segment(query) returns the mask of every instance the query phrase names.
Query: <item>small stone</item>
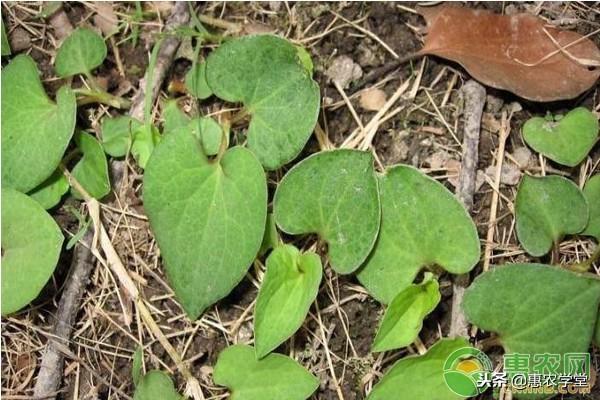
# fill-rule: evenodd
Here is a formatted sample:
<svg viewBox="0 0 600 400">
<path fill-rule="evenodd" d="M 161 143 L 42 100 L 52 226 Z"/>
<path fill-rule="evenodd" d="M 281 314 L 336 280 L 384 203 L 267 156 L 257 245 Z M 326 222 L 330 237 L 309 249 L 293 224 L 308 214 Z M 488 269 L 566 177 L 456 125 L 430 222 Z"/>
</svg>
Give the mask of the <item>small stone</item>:
<svg viewBox="0 0 600 400">
<path fill-rule="evenodd" d="M 12 52 L 16 53 L 30 48 L 31 46 L 31 38 L 28 32 L 24 29 L 20 27 L 16 27 L 10 35 L 10 45 Z"/>
<path fill-rule="evenodd" d="M 500 179 L 500 183 L 506 185 L 510 186 L 514 186 L 518 184 L 521 178 L 521 172 L 519 168 L 513 164 L 509 163 L 503 163 L 501 171 Z M 496 168 L 495 166 L 490 166 L 486 168 L 485 173 L 492 181 L 494 181 Z"/>
<path fill-rule="evenodd" d="M 348 87 L 351 82 L 360 79 L 363 73 L 361 67 L 357 64 L 348 56 L 342 55 L 335 58 L 329 68 L 325 71 L 325 75 L 333 81 L 337 82 L 344 89 Z"/>
<path fill-rule="evenodd" d="M 523 146 L 524 147 L 518 147 L 513 150 L 512 156 L 521 168 L 526 168 L 533 164 L 532 152 L 528 148 Z"/>
<path fill-rule="evenodd" d="M 360 97 L 360 104 L 363 109 L 371 111 L 377 111 L 381 109 L 385 104 L 387 100 L 385 92 L 383 90 L 375 88 L 371 88 L 363 92 Z"/>
</svg>

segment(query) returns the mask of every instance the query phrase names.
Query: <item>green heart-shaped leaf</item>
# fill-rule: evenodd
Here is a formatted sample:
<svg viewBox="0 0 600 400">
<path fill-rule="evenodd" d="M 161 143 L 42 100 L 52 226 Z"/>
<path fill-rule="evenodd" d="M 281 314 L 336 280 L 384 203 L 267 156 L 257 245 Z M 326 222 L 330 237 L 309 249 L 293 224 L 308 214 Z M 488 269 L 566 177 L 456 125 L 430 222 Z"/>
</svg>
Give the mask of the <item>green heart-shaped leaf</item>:
<svg viewBox="0 0 600 400">
<path fill-rule="evenodd" d="M 188 92 L 193 96 L 199 99 L 205 99 L 209 97 L 213 94 L 211 89 L 208 85 L 206 78 L 206 63 L 202 62 L 195 65 L 188 71 L 185 77 L 185 85 Z"/>
<path fill-rule="evenodd" d="M 410 166 L 398 165 L 388 170 L 386 174 L 379 178 L 379 189 L 381 198 L 382 216 L 380 233 L 372 252 L 364 266 L 357 274 L 359 280 L 367 289 L 371 295 L 384 304 L 389 304 L 399 292 L 412 283 L 421 268 L 437 264 L 452 273 L 459 274 L 468 272 L 477 264 L 480 254 L 479 240 L 474 223 L 462 205 L 443 185 Z"/>
<path fill-rule="evenodd" d="M 131 153 L 141 168 L 145 168 L 148 161 L 157 144 L 161 141 L 161 135 L 157 128 L 153 124 L 144 125 L 134 132 L 133 135 L 131 149 Z"/>
<path fill-rule="evenodd" d="M 63 196 L 69 189 L 69 184 L 61 169 L 59 168 L 48 178 L 40 185 L 27 194 L 38 202 L 45 209 L 50 209 L 60 202 Z"/>
<path fill-rule="evenodd" d="M 300 327 L 317 295 L 322 276 L 322 266 L 319 256 L 313 252 L 302 254 L 292 245 L 284 245 L 274 249 L 266 261 L 266 270 L 256 302 L 254 321 L 256 356 L 261 359 L 295 333 Z"/>
<path fill-rule="evenodd" d="M 56 169 L 74 132 L 76 111 L 76 99 L 70 88 L 62 87 L 57 94 L 57 104 L 53 103 L 47 96 L 39 78 L 36 63 L 28 55 L 19 55 L 2 70 L 1 101 L 2 116 L 1 120 L 2 174 L 2 186 L 14 188 L 22 192 L 28 192 L 44 182 Z"/>
<path fill-rule="evenodd" d="M 135 119 L 128 116 L 118 116 L 120 117 L 112 118 L 106 117 L 102 119 L 101 129 L 102 135 L 102 144 L 105 152 L 114 157 L 121 157 L 125 156 L 130 148 L 134 132 L 138 131 L 143 126 L 142 123 Z"/>
<path fill-rule="evenodd" d="M 279 245 L 280 241 L 279 235 L 276 226 L 273 214 L 268 212 L 267 217 L 265 231 L 262 243 L 259 252 L 259 256 L 266 254 L 268 250 L 273 249 Z"/>
<path fill-rule="evenodd" d="M 144 375 L 139 382 L 136 388 L 133 399 L 136 400 L 183 400 L 184 398 L 175 389 L 172 380 L 166 373 L 157 370 L 153 370 Z"/>
<path fill-rule="evenodd" d="M 228 294 L 243 277 L 259 250 L 265 227 L 267 200 L 266 178 L 263 169 L 252 153 L 239 146 L 227 151 L 220 160 L 208 160 L 195 137 L 185 132 L 176 134 L 166 135 L 154 151 L 148 163 L 144 177 L 144 206 L 165 262 L 167 275 L 176 295 L 190 318 L 195 319 L 209 306 Z"/>
<path fill-rule="evenodd" d="M 530 356 L 530 367 L 534 367 L 537 358 L 545 354 L 558 354 L 563 356 L 567 353 L 584 353 L 588 350 L 596 322 L 600 297 L 600 281 L 591 274 L 577 274 L 560 268 L 538 264 L 515 264 L 497 267 L 477 277 L 464 296 L 463 307 L 468 320 L 482 329 L 497 333 L 506 353 L 517 353 Z M 558 373 L 563 371 L 561 362 Z"/>
<path fill-rule="evenodd" d="M 213 156 L 218 153 L 223 139 L 223 130 L 219 124 L 214 119 L 207 117 L 193 118 L 188 125 L 187 129 L 200 140 L 201 143 L 206 155 Z"/>
<path fill-rule="evenodd" d="M 380 214 L 379 198 L 376 178 L 373 166 L 373 158 L 370 153 L 353 150 L 335 150 L 315 154 L 298 163 L 287 173 L 278 186 L 274 199 L 274 214 L 277 225 L 284 231 L 290 234 L 318 233 L 321 238 L 327 241 L 331 266 L 339 273 L 350 273 L 357 269 L 364 261 L 373 247 L 379 230 Z"/>
<path fill-rule="evenodd" d="M 305 400 L 319 387 L 319 381 L 297 362 L 286 356 L 274 353 L 260 360 L 256 360 L 254 348 L 244 345 L 233 345 L 222 351 L 214 368 L 213 379 L 216 384 L 227 387 L 231 392 L 230 400 Z"/>
<path fill-rule="evenodd" d="M 176 100 L 168 100 L 163 108 L 162 115 L 164 122 L 162 131 L 163 135 L 169 134 L 177 130 L 177 129 L 186 127 L 189 123 L 190 119 L 179 107 Z"/>
<path fill-rule="evenodd" d="M 57 224 L 47 212 L 36 201 L 21 193 L 9 188 L 3 188 L 1 199 L 2 264 L 1 269 L 1 314 L 5 315 L 17 311 L 35 299 L 52 275 L 59 258 L 63 241 L 63 236 Z"/>
<path fill-rule="evenodd" d="M 567 166 L 576 166 L 585 158 L 598 138 L 598 120 L 594 114 L 582 106 L 571 111 L 565 116 L 559 120 L 536 117 L 530 119 L 523 126 L 523 136 L 527 144 L 535 150 L 552 160 Z"/>
<path fill-rule="evenodd" d="M 432 346 L 424 355 L 406 357 L 396 362 L 373 389 L 369 395 L 367 400 L 457 400 L 465 398 L 452 393 L 444 380 L 444 365 L 448 357 L 456 350 L 470 347 L 467 341 L 461 337 L 456 339 L 442 339 Z"/>
<path fill-rule="evenodd" d="M 517 237 L 525 250 L 533 256 L 541 256 L 547 253 L 552 247 L 553 243 L 558 243 L 565 234 L 574 234 L 580 232 L 587 226 L 589 215 L 587 202 L 579 189 L 574 183 L 567 179 L 559 176 L 533 177 L 524 175 L 519 186 L 515 202 L 516 226 Z"/>
<path fill-rule="evenodd" d="M 110 192 L 110 185 L 107 161 L 102 146 L 94 136 L 83 132 L 78 132 L 75 136 L 76 143 L 83 155 L 82 159 L 76 164 L 72 171 L 73 176 L 82 186 L 89 195 L 97 199 L 101 199 Z M 71 191 L 74 197 L 82 199 L 81 194 L 73 187 Z"/>
<path fill-rule="evenodd" d="M 583 190 L 583 194 L 587 201 L 589 208 L 589 219 L 587 227 L 582 233 L 583 235 L 594 236 L 600 245 L 600 174 L 596 174 L 587 181 Z"/>
<path fill-rule="evenodd" d="M 218 97 L 231 102 L 242 102 L 252 118 L 248 130 L 248 147 L 254 152 L 265 168 L 271 170 L 276 169 L 295 158 L 300 152 L 306 143 L 315 126 L 319 112 L 320 98 L 318 85 L 310 77 L 298 56 L 297 48 L 286 40 L 273 35 L 247 36 L 225 42 L 207 58 L 206 75 L 209 86 Z"/>
<path fill-rule="evenodd" d="M 133 355 L 132 368 L 131 375 L 132 373 L 132 379 L 135 386 L 137 386 L 141 380 L 143 371 L 142 372 L 143 366 L 143 349 L 141 345 L 138 345 Z"/>
<path fill-rule="evenodd" d="M 69 35 L 64 41 L 58 50 L 55 61 L 55 67 L 57 74 L 61 77 L 66 77 L 78 74 L 85 74 L 90 72 L 95 68 L 102 64 L 107 54 L 107 48 L 103 39 L 100 35 L 89 29 L 83 28 L 78 28 Z"/>
<path fill-rule="evenodd" d="M 400 292 L 392 301 L 386 310 L 385 314 L 379 328 L 373 344 L 373 352 L 379 352 L 391 350 L 408 346 L 415 341 L 422 327 L 423 320 L 427 314 L 434 310 L 441 298 L 438 281 L 429 275 L 421 284 L 412 284 Z"/>
</svg>

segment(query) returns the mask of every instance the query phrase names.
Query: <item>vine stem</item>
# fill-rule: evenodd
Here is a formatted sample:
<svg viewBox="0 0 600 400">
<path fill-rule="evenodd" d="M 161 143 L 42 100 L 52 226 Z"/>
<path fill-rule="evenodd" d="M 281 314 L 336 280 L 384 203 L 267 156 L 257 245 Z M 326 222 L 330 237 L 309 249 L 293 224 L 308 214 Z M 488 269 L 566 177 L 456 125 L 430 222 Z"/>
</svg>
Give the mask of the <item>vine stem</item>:
<svg viewBox="0 0 600 400">
<path fill-rule="evenodd" d="M 125 292 L 135 304 L 139 314 L 147 328 L 157 339 L 171 358 L 180 372 L 187 381 L 186 395 L 192 397 L 196 400 L 205 400 L 198 380 L 194 377 L 176 350 L 162 332 L 159 326 L 154 320 L 133 280 L 122 262 L 111 241 L 100 219 L 100 207 L 98 201 L 90 196 L 77 179 L 61 163 L 60 168 L 70 184 L 83 198 L 93 222 L 94 230 L 94 236 L 92 240 L 91 250 L 101 263 L 109 266 L 119 281 Z M 99 254 L 99 248 L 104 252 L 105 258 Z M 126 321 L 130 320 L 131 316 L 126 316 Z"/>
<path fill-rule="evenodd" d="M 589 259 L 578 263 L 569 264 L 565 265 L 565 268 L 569 269 L 576 272 L 588 272 L 592 267 L 594 263 L 600 260 L 600 242 L 596 247 L 595 251 L 592 254 Z"/>
</svg>

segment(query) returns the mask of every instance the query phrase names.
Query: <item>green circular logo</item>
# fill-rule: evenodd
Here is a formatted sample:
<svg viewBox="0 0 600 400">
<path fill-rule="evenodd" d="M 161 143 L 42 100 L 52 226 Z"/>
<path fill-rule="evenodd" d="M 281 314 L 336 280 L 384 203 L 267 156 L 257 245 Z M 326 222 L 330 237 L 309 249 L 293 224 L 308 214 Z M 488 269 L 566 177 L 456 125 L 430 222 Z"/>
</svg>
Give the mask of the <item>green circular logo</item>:
<svg viewBox="0 0 600 400">
<path fill-rule="evenodd" d="M 464 347 L 455 351 L 449 355 L 444 364 L 444 380 L 450 390 L 454 393 L 465 398 L 475 396 L 485 391 L 487 387 L 478 387 L 477 383 L 481 377 L 492 372 L 493 370 L 492 364 L 489 358 L 484 352 L 472 347 Z"/>
</svg>

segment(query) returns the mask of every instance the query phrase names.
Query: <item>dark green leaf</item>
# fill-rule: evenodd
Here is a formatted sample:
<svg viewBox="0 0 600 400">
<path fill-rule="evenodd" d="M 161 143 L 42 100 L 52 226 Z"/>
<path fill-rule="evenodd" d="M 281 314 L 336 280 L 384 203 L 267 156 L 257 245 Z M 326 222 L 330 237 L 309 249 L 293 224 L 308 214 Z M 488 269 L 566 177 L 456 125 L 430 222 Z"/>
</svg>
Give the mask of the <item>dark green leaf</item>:
<svg viewBox="0 0 600 400">
<path fill-rule="evenodd" d="M 73 176 L 82 186 L 89 195 L 97 199 L 101 199 L 110 192 L 110 185 L 107 161 L 102 146 L 94 136 L 83 132 L 78 132 L 75 137 L 75 141 L 83 156 L 80 161 L 76 164 L 72 171 Z M 70 189 L 74 197 L 81 199 L 82 195 L 74 188 Z"/>
<path fill-rule="evenodd" d="M 102 37 L 90 29 L 82 28 L 78 28 L 66 38 L 58 50 L 55 61 L 55 68 L 58 75 L 62 77 L 66 77 L 78 74 L 87 74 L 97 67 L 102 64 L 107 54 L 107 47 Z"/>
</svg>

